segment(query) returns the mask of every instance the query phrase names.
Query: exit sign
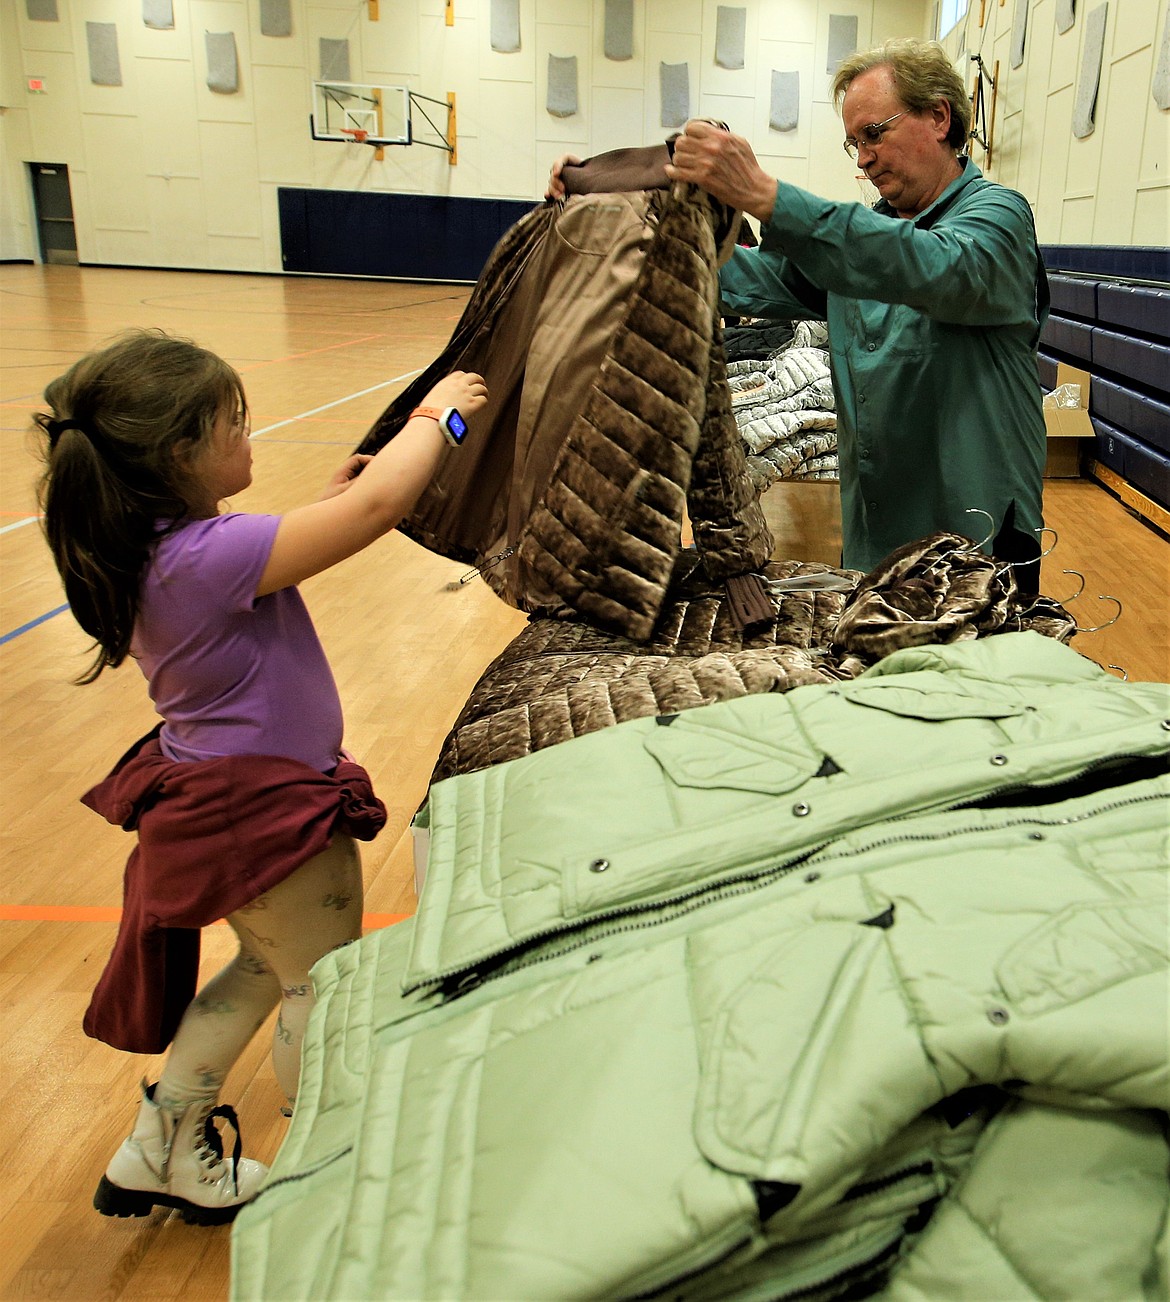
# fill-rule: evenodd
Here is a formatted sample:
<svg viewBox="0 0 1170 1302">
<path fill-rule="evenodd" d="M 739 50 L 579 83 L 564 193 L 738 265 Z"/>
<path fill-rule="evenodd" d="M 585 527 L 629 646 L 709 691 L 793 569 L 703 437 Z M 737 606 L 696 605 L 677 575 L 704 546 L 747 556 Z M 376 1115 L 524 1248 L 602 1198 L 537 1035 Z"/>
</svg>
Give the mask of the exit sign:
<svg viewBox="0 0 1170 1302">
<path fill-rule="evenodd" d="M 44 79 L 40 77 L 29 77 L 27 80 L 27 86 L 29 93 L 43 94 L 46 93 L 46 87 Z"/>
</svg>

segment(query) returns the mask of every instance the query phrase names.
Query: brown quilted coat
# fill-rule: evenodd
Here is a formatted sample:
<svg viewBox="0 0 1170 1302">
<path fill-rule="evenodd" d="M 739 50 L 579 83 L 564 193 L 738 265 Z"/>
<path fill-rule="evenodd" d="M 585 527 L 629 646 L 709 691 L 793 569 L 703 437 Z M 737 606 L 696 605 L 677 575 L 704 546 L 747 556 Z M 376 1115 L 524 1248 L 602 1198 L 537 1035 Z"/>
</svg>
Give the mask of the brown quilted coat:
<svg viewBox="0 0 1170 1302">
<path fill-rule="evenodd" d="M 435 478 L 400 528 L 431 551 L 478 566 L 494 560 L 483 575 L 504 601 L 534 613 L 575 616 L 634 640 L 648 639 L 662 608 L 688 517 L 706 575 L 716 583 L 757 572 L 767 563 L 773 545 L 749 478 L 727 386 L 718 315 L 718 264 L 732 249 L 740 216 L 693 187 L 584 195 L 537 207 L 508 231 L 494 250 L 444 352 L 382 413 L 358 449 L 374 453 L 396 434 L 435 382 L 453 369 L 483 373 L 491 395 L 462 448 L 448 450 Z"/>
</svg>

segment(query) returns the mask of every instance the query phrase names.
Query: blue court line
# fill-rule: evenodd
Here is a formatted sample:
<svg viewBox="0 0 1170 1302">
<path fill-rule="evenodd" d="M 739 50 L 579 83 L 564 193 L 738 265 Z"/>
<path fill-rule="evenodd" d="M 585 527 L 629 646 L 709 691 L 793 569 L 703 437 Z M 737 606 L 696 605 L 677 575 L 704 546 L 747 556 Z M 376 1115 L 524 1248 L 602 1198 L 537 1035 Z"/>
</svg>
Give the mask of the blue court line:
<svg viewBox="0 0 1170 1302">
<path fill-rule="evenodd" d="M 40 624 L 68 610 L 69 607 L 67 603 L 39 616 L 19 627 L 0 636 L 0 645 L 5 643 L 34 628 Z"/>
</svg>

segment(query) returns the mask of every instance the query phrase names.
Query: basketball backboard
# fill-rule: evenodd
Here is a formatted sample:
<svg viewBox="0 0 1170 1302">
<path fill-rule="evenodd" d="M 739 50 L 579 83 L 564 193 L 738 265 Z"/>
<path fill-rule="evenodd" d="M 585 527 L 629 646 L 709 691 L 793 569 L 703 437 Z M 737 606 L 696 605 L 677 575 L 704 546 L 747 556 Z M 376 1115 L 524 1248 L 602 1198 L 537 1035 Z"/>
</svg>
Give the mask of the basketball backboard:
<svg viewBox="0 0 1170 1302">
<path fill-rule="evenodd" d="M 315 140 L 365 143 L 372 146 L 412 144 L 410 93 L 408 87 L 338 82 L 314 82 L 311 133 Z"/>
</svg>

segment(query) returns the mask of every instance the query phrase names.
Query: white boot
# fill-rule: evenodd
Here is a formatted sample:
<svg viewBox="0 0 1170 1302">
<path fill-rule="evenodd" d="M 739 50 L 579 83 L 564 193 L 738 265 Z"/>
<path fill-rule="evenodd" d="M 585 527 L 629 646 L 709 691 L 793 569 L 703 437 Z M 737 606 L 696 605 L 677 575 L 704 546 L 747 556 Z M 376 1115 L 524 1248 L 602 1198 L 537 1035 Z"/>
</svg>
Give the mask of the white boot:
<svg viewBox="0 0 1170 1302">
<path fill-rule="evenodd" d="M 147 1216 L 156 1205 L 177 1208 L 189 1223 L 210 1225 L 231 1221 L 241 1206 L 254 1196 L 267 1173 L 265 1164 L 239 1156 L 242 1148 L 235 1110 L 210 1099 L 193 1102 L 181 1108 L 166 1108 L 154 1102 L 154 1087 L 142 1085 L 142 1100 L 134 1130 L 113 1156 L 94 1196 L 94 1207 L 104 1215 L 123 1217 Z M 217 1117 L 229 1121 L 236 1133 L 233 1155 L 224 1157 L 222 1140 L 214 1122 Z"/>
</svg>

